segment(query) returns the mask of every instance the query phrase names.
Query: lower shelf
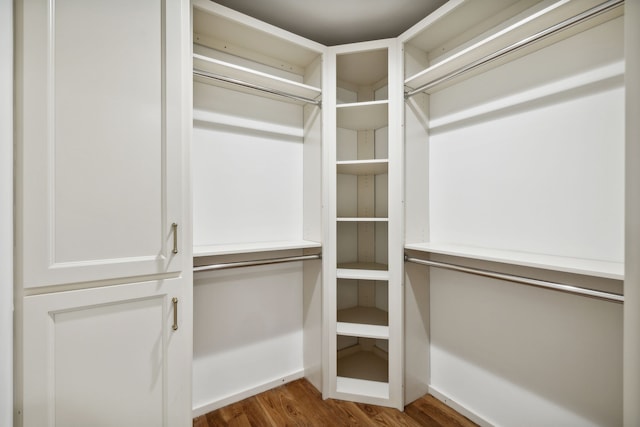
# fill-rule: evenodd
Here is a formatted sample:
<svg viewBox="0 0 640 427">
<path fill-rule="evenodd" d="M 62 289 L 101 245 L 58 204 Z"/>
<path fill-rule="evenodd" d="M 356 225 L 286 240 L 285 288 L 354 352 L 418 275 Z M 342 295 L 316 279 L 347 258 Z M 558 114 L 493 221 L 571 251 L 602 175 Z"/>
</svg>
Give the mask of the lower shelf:
<svg viewBox="0 0 640 427">
<path fill-rule="evenodd" d="M 387 384 L 389 379 L 388 356 L 386 352 L 375 345 L 375 340 L 363 338 L 359 338 L 359 343 L 347 348 L 338 351 L 337 360 L 337 376 L 351 379 L 378 382 Z M 363 394 L 370 394 L 366 392 Z"/>
<path fill-rule="evenodd" d="M 356 395 L 372 397 L 382 399 L 389 399 L 389 385 L 385 382 L 381 382 L 348 378 L 339 376 L 337 379 L 337 392 L 350 395 Z"/>
</svg>

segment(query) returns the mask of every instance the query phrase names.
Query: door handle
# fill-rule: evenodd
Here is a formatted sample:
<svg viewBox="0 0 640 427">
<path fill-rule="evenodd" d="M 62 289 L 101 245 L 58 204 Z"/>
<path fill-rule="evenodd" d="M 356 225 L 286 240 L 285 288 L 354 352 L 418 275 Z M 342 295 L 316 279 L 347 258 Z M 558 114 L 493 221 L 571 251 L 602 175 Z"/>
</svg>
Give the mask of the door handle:
<svg viewBox="0 0 640 427">
<path fill-rule="evenodd" d="M 173 318 L 173 324 L 172 328 L 174 331 L 178 330 L 178 298 L 174 297 L 172 299 L 174 315 Z"/>
<path fill-rule="evenodd" d="M 173 248 L 172 253 L 177 255 L 178 251 L 178 224 L 176 223 L 172 223 L 173 237 Z"/>
</svg>

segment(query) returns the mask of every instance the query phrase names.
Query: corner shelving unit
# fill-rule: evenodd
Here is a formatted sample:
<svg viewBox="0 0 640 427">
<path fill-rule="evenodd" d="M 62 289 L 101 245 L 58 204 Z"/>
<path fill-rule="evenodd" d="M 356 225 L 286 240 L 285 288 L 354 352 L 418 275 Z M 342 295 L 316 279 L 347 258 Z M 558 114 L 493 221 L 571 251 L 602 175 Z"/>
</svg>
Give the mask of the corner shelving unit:
<svg viewBox="0 0 640 427">
<path fill-rule="evenodd" d="M 399 117 L 401 94 L 400 76 L 393 65 L 400 58 L 395 40 L 384 40 L 329 48 L 325 73 L 328 77 L 323 103 L 325 118 L 324 134 L 327 138 L 325 181 L 329 190 L 324 265 L 325 367 L 324 396 L 361 402 L 403 408 L 402 383 L 402 242 L 401 238 L 402 218 L 400 191 L 389 193 L 388 188 L 402 188 L 401 167 L 400 121 Z"/>
</svg>

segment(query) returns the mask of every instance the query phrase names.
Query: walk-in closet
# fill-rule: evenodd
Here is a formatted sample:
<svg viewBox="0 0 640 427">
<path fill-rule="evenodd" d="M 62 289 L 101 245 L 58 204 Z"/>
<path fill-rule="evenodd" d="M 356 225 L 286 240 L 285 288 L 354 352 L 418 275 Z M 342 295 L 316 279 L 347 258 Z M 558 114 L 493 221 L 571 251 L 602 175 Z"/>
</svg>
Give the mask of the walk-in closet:
<svg viewBox="0 0 640 427">
<path fill-rule="evenodd" d="M 13 396 L 0 389 L 3 408 L 11 401 L 14 427 L 97 425 L 190 426 L 222 408 L 242 412 L 242 400 L 262 395 L 262 406 L 298 389 L 308 409 L 313 399 L 354 402 L 369 416 L 426 407 L 425 395 L 444 406 L 452 418 L 483 426 L 640 426 L 640 222 L 640 124 L 640 3 L 635 0 L 425 0 L 432 8 L 390 36 L 332 44 L 292 30 L 294 17 L 309 13 L 305 2 L 284 1 L 286 12 L 271 20 L 257 4 L 204 0 L 123 1 L 15 0 L 11 4 L 15 53 L 0 54 L 12 61 L 15 77 L 0 77 L 15 88 L 13 108 L 0 110 L 2 124 L 13 122 L 13 137 L 0 133 L 0 144 L 13 147 L 13 172 L 0 175 L 2 198 L 14 205 L 0 211 L 14 234 L 12 272 L 0 276 L 13 284 L 13 346 L 1 355 L 12 360 Z M 339 406 L 317 405 L 318 415 L 335 411 Z M 293 415 L 297 408 L 280 402 Z"/>
</svg>

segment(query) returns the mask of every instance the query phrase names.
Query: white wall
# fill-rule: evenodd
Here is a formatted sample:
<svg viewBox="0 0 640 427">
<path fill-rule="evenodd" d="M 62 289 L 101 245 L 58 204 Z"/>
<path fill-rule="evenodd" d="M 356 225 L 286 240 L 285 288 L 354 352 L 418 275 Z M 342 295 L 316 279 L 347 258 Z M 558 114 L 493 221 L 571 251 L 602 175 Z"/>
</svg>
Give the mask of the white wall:
<svg viewBox="0 0 640 427">
<path fill-rule="evenodd" d="M 0 0 L 0 91 L 3 95 L 0 99 L 0 425 L 7 426 L 12 426 L 13 402 L 13 369 L 12 365 L 13 349 L 13 195 L 13 96 L 7 96 L 13 93 L 13 4 L 12 0 Z"/>
<path fill-rule="evenodd" d="M 303 376 L 303 278 L 302 263 L 284 263 L 270 266 L 249 267 L 213 272 L 197 273 L 194 278 L 194 337 L 193 394 L 194 416 L 200 415 L 288 380 Z"/>
<path fill-rule="evenodd" d="M 303 208 L 303 111 L 301 106 L 200 83 L 194 83 L 194 126 L 192 148 L 192 159 L 194 218 L 194 246 L 286 240 L 301 240 L 303 232 L 302 212 Z"/>
<path fill-rule="evenodd" d="M 624 62 L 622 17 L 430 95 L 429 183 L 431 240 L 506 249 L 622 262 L 624 255 Z M 431 300 L 431 387 L 490 423 L 499 426 L 617 426 L 622 424 L 622 382 L 623 310 L 622 305 L 431 268 L 430 278 Z"/>
<path fill-rule="evenodd" d="M 622 17 L 439 92 L 431 96 L 430 193 L 431 241 L 617 262 L 624 261 L 624 66 Z"/>
<path fill-rule="evenodd" d="M 431 269 L 431 387 L 452 399 L 496 426 L 620 426 L 622 421 L 622 305 L 448 271 Z"/>
</svg>

